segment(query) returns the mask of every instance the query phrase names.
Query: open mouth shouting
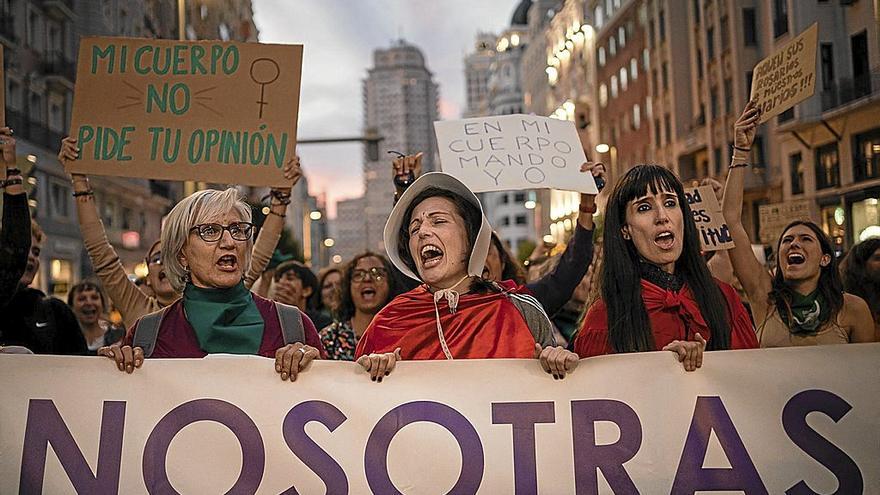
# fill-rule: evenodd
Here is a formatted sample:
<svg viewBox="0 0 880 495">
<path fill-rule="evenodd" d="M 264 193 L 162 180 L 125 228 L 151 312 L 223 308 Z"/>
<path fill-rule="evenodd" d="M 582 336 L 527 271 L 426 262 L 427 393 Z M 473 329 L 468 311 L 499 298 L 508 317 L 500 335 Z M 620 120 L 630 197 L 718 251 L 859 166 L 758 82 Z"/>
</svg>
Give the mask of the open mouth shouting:
<svg viewBox="0 0 880 495">
<path fill-rule="evenodd" d="M 226 254 L 228 255 L 221 256 L 216 263 L 216 264 L 221 271 L 228 272 L 234 272 L 238 269 L 238 264 L 237 257 L 233 254 Z"/>
<path fill-rule="evenodd" d="M 665 251 L 671 250 L 675 244 L 675 234 L 671 231 L 666 230 L 661 232 L 654 237 L 654 243 L 661 249 Z"/>
<path fill-rule="evenodd" d="M 789 253 L 786 259 L 789 265 L 800 265 L 805 263 L 806 259 L 804 255 L 800 253 Z"/>
<path fill-rule="evenodd" d="M 442 249 L 433 244 L 425 244 L 420 251 L 420 257 L 423 268 L 428 269 L 435 267 L 440 264 L 444 256 L 444 253 Z"/>
<path fill-rule="evenodd" d="M 368 286 L 361 289 L 360 294 L 362 298 L 365 302 L 375 302 L 377 294 L 376 288 Z"/>
</svg>

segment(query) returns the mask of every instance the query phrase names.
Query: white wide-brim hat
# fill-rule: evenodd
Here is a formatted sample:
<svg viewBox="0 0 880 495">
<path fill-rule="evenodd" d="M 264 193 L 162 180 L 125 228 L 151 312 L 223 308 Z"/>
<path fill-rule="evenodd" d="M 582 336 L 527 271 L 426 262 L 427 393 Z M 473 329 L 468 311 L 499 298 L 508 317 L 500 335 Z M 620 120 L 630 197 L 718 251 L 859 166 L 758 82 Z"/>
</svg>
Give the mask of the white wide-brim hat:
<svg viewBox="0 0 880 495">
<path fill-rule="evenodd" d="M 460 196 L 478 208 L 480 212 L 481 222 L 473 248 L 468 259 L 468 275 L 475 276 L 482 276 L 491 241 L 491 228 L 482 208 L 480 200 L 465 184 L 451 175 L 440 172 L 431 172 L 421 176 L 408 187 L 392 210 L 386 223 L 384 231 L 384 242 L 389 260 L 405 275 L 418 281 L 422 281 L 418 274 L 413 272 L 403 261 L 398 254 L 399 233 L 404 221 L 404 216 L 408 207 L 416 196 L 426 189 L 433 187 L 450 191 Z"/>
</svg>

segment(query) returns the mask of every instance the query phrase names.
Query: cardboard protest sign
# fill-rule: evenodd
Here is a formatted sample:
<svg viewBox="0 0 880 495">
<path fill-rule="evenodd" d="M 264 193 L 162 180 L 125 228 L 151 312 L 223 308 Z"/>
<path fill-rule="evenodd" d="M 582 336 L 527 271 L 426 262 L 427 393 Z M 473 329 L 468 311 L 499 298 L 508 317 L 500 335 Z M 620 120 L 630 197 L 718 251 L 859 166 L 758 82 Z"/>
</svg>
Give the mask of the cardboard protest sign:
<svg viewBox="0 0 880 495">
<path fill-rule="evenodd" d="M 759 123 L 763 123 L 813 95 L 815 90 L 818 23 L 814 24 L 784 45 L 777 51 L 757 64 L 754 69 L 750 99 L 757 102 L 757 107 L 762 111 Z"/>
<path fill-rule="evenodd" d="M 79 140 L 80 158 L 68 167 L 68 172 L 175 180 L 190 180 L 259 186 L 284 186 L 283 167 L 294 155 L 302 60 L 302 46 L 210 41 L 188 42 L 149 39 L 88 37 L 80 41 L 71 134 Z"/>
<path fill-rule="evenodd" d="M 759 220 L 760 224 L 759 235 L 761 242 L 764 244 L 774 245 L 782 233 L 782 230 L 791 222 L 797 220 L 813 220 L 811 201 L 807 200 L 800 200 L 781 203 L 777 203 L 759 206 Z"/>
<path fill-rule="evenodd" d="M 711 186 L 700 186 L 696 187 L 685 188 L 685 194 L 693 216 L 694 221 L 700 234 L 700 241 L 703 251 L 727 250 L 734 247 L 732 236 L 723 216 L 721 207 Z"/>
<path fill-rule="evenodd" d="M 476 192 L 548 188 L 560 189 L 594 194 L 598 193 L 592 174 L 580 173 L 580 167 L 586 160 L 576 129 L 573 122 L 530 115 L 507 115 L 438 122 L 434 124 L 443 171 L 458 178 Z"/>
</svg>

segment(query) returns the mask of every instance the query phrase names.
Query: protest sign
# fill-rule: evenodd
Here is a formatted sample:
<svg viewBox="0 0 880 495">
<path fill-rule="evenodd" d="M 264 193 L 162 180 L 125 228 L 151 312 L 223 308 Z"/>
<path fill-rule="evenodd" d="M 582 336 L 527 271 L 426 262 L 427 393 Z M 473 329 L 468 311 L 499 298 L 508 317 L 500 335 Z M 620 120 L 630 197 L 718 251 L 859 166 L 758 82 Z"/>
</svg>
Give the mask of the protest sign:
<svg viewBox="0 0 880 495">
<path fill-rule="evenodd" d="M 597 189 L 591 174 L 580 172 L 580 167 L 586 160 L 576 129 L 573 122 L 531 115 L 508 115 L 449 121 L 434 122 L 442 170 L 456 177 L 476 192 L 550 188 L 597 194 Z"/>
<path fill-rule="evenodd" d="M 727 250 L 734 247 L 732 236 L 724 218 L 720 204 L 711 186 L 699 186 L 695 187 L 685 188 L 685 194 L 695 223 L 700 236 L 701 247 L 703 251 Z"/>
<path fill-rule="evenodd" d="M 791 40 L 774 53 L 757 64 L 754 69 L 750 99 L 757 102 L 757 106 L 762 112 L 758 123 L 763 123 L 813 95 L 815 89 L 818 22 L 813 25 Z"/>
<path fill-rule="evenodd" d="M 174 180 L 188 180 L 260 186 L 284 186 L 283 167 L 294 155 L 303 46 L 211 41 L 190 42 L 147 39 L 90 37 L 80 40 L 71 134 L 79 140 L 80 158 L 69 165 L 67 172 Z"/>
<path fill-rule="evenodd" d="M 759 205 L 759 236 L 762 243 L 774 246 L 786 225 L 796 220 L 813 220 L 811 200 L 800 200 L 763 205 Z"/>
<path fill-rule="evenodd" d="M 253 357 L 150 360 L 129 376 L 105 358 L 0 355 L 0 373 L 6 379 L 0 409 L 0 493 L 380 493 L 716 493 L 780 494 L 811 489 L 819 493 L 861 493 L 880 482 L 880 343 L 815 347 L 707 352 L 701 369 L 688 374 L 669 351 L 586 358 L 565 380 L 553 380 L 535 360 L 467 360 L 401 363 L 382 383 L 375 383 L 354 363 L 316 361 L 292 383 L 279 381 L 272 359 Z"/>
</svg>

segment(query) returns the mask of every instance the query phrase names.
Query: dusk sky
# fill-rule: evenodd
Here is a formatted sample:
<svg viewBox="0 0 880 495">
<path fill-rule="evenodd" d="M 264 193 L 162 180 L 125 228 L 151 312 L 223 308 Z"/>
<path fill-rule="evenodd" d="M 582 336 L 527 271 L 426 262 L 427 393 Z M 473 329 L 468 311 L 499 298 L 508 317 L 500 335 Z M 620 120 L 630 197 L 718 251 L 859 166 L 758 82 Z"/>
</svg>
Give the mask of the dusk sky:
<svg viewBox="0 0 880 495">
<path fill-rule="evenodd" d="M 507 27 L 518 0 L 471 1 L 465 0 L 253 0 L 255 19 L 260 32 L 260 41 L 267 43 L 294 43 L 304 45 L 304 61 L 298 127 L 299 138 L 354 136 L 361 134 L 363 126 L 362 82 L 372 64 L 372 51 L 377 48 L 386 48 L 401 37 L 420 48 L 425 56 L 427 65 L 439 86 L 441 119 L 458 119 L 466 104 L 462 57 L 473 50 L 476 34 L 481 31 L 497 33 Z M 335 200 L 359 196 L 363 191 L 362 168 L 362 145 L 352 143 L 335 145 L 304 145 L 298 149 L 312 195 L 326 193 L 331 215 L 335 215 Z"/>
</svg>

